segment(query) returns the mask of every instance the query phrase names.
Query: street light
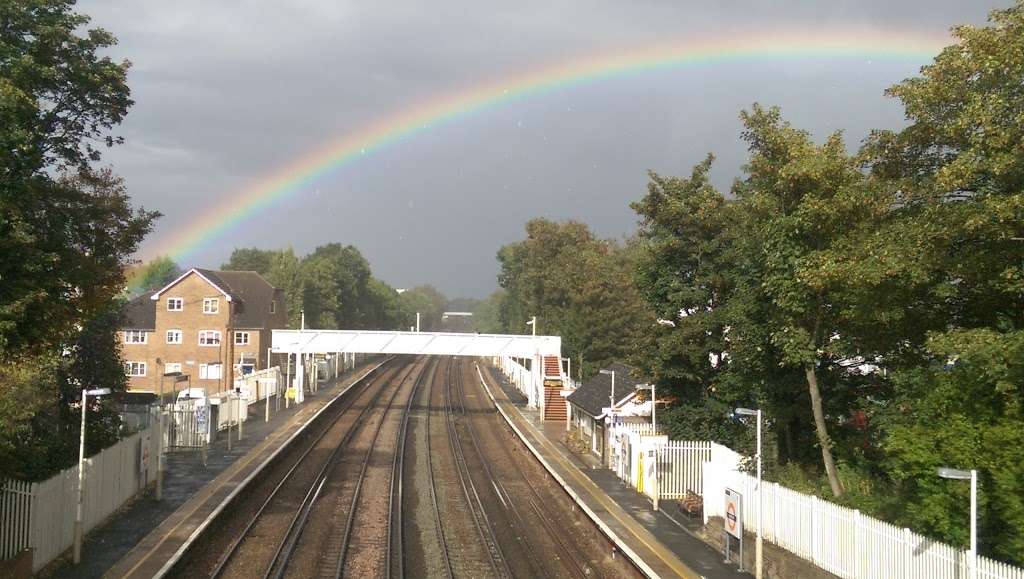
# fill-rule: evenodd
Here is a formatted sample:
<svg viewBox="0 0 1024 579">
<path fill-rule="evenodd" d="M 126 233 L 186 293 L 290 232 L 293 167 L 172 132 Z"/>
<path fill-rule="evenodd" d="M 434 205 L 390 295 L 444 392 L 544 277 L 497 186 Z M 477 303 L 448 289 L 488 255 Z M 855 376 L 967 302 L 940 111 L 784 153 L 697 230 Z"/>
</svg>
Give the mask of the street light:
<svg viewBox="0 0 1024 579">
<path fill-rule="evenodd" d="M 756 430 L 756 435 L 757 451 L 756 458 L 758 505 L 757 520 L 757 533 L 755 545 L 755 579 L 762 579 L 763 569 L 763 503 L 762 480 L 762 439 L 761 435 L 762 427 L 762 411 L 758 409 L 736 408 L 734 412 L 735 416 L 756 416 L 757 423 Z"/>
<path fill-rule="evenodd" d="M 82 509 L 84 490 L 84 462 L 87 400 L 88 396 L 100 396 L 110 394 L 111 388 L 99 388 L 95 389 L 83 389 L 81 401 L 82 411 L 80 434 L 80 448 L 76 513 L 73 531 L 73 564 L 79 564 L 81 560 L 81 551 L 83 531 L 83 516 Z"/>
<path fill-rule="evenodd" d="M 536 337 L 536 324 L 537 318 L 536 316 L 532 316 L 531 320 L 525 324 L 532 327 L 532 335 Z"/>
<path fill-rule="evenodd" d="M 973 469 L 968 471 L 944 467 L 938 467 L 937 474 L 942 478 L 954 480 L 970 480 L 970 503 L 970 575 L 972 579 L 977 578 L 977 471 Z"/>
</svg>

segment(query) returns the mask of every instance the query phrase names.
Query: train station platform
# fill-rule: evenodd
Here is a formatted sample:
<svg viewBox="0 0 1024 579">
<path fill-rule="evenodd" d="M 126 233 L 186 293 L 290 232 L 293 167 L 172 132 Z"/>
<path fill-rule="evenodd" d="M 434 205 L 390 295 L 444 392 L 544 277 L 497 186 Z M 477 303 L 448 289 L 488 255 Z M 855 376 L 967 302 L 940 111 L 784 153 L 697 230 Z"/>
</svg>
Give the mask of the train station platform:
<svg viewBox="0 0 1024 579">
<path fill-rule="evenodd" d="M 573 454 L 563 442 L 566 432 L 564 422 L 540 420 L 538 411 L 528 409 L 521 395 L 505 381 L 499 372 L 492 372 L 490 367 L 481 366 L 481 375 L 501 414 L 554 477 L 576 501 L 620 547 L 648 576 L 718 579 L 734 579 L 752 576 L 737 570 L 737 566 L 724 563 L 722 554 L 694 536 L 662 511 L 654 511 L 649 500 L 618 479 L 612 471 L 602 467 L 594 456 Z"/>
<path fill-rule="evenodd" d="M 169 453 L 165 455 L 166 466 L 162 501 L 157 502 L 150 493 L 132 502 L 87 536 L 83 545 L 82 562 L 76 566 L 64 560 L 43 571 L 49 577 L 62 578 L 109 577 L 152 577 L 157 575 L 193 532 L 203 524 L 241 482 L 258 470 L 265 461 L 324 405 L 347 388 L 368 370 L 379 364 L 379 360 L 363 364 L 354 371 L 345 374 L 332 384 L 322 385 L 316 393 L 306 395 L 306 403 L 272 412 L 269 422 L 264 422 L 262 407 L 254 411 L 257 416 L 244 424 L 241 442 L 237 440 L 237 430 L 232 430 L 232 447 L 229 452 L 224 432 L 209 446 L 205 466 L 198 452 Z"/>
</svg>

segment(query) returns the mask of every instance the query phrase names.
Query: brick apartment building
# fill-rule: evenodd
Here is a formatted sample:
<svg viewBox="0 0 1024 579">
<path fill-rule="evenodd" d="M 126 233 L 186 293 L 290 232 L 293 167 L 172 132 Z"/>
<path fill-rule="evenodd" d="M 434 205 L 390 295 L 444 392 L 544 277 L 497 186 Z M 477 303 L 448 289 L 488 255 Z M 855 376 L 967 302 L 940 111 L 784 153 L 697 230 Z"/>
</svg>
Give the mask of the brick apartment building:
<svg viewBox="0 0 1024 579">
<path fill-rule="evenodd" d="M 127 304 L 121 333 L 123 358 L 131 390 L 159 390 L 161 374 L 179 371 L 190 376 L 192 387 L 204 387 L 209 394 L 228 389 L 227 363 L 232 360 L 235 377 L 266 366 L 272 330 L 285 328 L 287 324 L 283 291 L 274 287 L 255 271 L 219 271 L 193 268 L 157 292 L 145 294 Z M 164 388 L 174 388 L 167 381 Z"/>
</svg>

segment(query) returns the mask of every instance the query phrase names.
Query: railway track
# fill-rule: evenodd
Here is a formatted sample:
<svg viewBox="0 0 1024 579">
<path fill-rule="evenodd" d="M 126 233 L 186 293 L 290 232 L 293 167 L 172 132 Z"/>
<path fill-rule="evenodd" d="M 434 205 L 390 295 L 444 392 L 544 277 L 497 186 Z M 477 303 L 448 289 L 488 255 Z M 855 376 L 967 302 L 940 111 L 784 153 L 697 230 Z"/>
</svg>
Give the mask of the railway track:
<svg viewBox="0 0 1024 579">
<path fill-rule="evenodd" d="M 362 388 L 341 401 L 332 418 L 325 420 L 322 429 L 312 436 L 307 447 L 291 460 L 289 468 L 275 481 L 266 481 L 263 486 L 273 485 L 261 495 L 260 489 L 254 489 L 254 494 L 264 496 L 258 507 L 247 516 L 243 527 L 233 532 L 234 539 L 226 548 L 206 575 L 213 577 L 276 577 L 277 561 L 299 520 L 307 515 L 315 489 L 347 443 L 352 437 L 367 414 L 373 407 L 373 401 L 408 364 L 385 369 L 377 376 L 363 384 Z M 277 550 L 269 549 L 276 544 Z"/>
<path fill-rule="evenodd" d="M 565 539 L 565 528 L 559 529 L 559 523 L 546 513 L 542 505 L 548 504 L 550 509 L 550 500 L 542 497 L 533 481 L 528 481 L 519 468 L 505 468 L 497 474 L 490 464 L 514 465 L 517 461 L 507 444 L 499 442 L 490 446 L 501 450 L 489 453 L 490 461 L 483 461 L 484 473 L 502 500 L 506 509 L 512 516 L 512 524 L 521 529 L 533 529 L 539 521 L 545 539 L 536 544 L 536 533 L 532 544 L 528 535 L 524 535 L 529 550 L 535 554 L 544 549 L 554 552 L 556 565 L 548 564 L 539 567 L 536 572 L 548 577 L 567 577 L 587 578 L 594 574 L 587 564 L 580 561 L 580 555 Z M 465 376 L 469 368 L 458 362 L 453 383 L 457 392 L 462 412 L 466 414 L 467 400 L 465 385 Z M 483 455 L 483 445 L 476 420 L 467 419 L 467 428 L 474 447 Z M 477 404 L 469 410 L 470 414 L 486 414 L 496 416 L 496 409 L 490 400 L 486 399 L 483 404 Z M 525 504 L 529 506 L 529 511 L 524 513 L 521 506 Z M 509 493 L 510 486 L 516 490 L 515 496 Z"/>
<path fill-rule="evenodd" d="M 474 482 L 456 422 L 457 418 L 451 397 L 452 376 L 451 371 L 452 361 L 450 358 L 446 367 L 444 389 L 444 404 L 449 442 L 455 459 L 458 480 L 468 503 L 472 517 L 480 539 L 488 553 L 494 577 L 512 577 L 513 573 L 503 552 L 494 528 L 487 514 L 481 495 Z"/>
<path fill-rule="evenodd" d="M 209 535 L 213 539 L 204 549 L 208 562 L 191 561 L 177 576 L 248 577 L 278 578 L 289 577 L 577 577 L 610 576 L 605 548 L 591 540 L 581 541 L 579 514 L 567 504 L 552 504 L 566 499 L 543 485 L 526 457 L 496 419 L 496 408 L 481 390 L 465 383 L 468 366 L 452 357 L 397 358 L 334 404 L 338 406 L 302 439 L 301 447 L 283 456 L 254 487 Z"/>
<path fill-rule="evenodd" d="M 385 550 L 391 498 L 378 490 L 388 488 L 394 448 L 397 444 L 397 428 L 406 412 L 411 388 L 418 384 L 422 363 L 414 362 L 405 369 L 394 382 L 392 390 L 360 422 L 314 488 L 310 489 L 312 496 L 304 515 L 290 532 L 291 538 L 275 561 L 276 574 L 270 577 L 339 577 L 343 576 L 384 575 L 388 557 Z M 365 495 L 362 491 L 367 485 L 379 492 Z M 358 526 L 360 533 L 352 533 Z"/>
</svg>

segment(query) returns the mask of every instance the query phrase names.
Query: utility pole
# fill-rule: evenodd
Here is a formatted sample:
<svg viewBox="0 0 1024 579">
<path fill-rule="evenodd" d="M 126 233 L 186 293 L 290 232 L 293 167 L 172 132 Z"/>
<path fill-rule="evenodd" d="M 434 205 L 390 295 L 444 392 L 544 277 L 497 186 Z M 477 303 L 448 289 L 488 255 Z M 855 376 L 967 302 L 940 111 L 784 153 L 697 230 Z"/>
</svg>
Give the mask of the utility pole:
<svg viewBox="0 0 1024 579">
<path fill-rule="evenodd" d="M 225 349 L 227 354 L 228 362 L 226 370 L 226 384 L 229 391 L 234 391 L 234 371 L 233 367 L 234 359 L 234 338 L 232 314 L 233 308 L 233 303 L 229 296 L 227 300 L 227 318 L 226 327 L 227 337 L 227 344 Z"/>
</svg>

